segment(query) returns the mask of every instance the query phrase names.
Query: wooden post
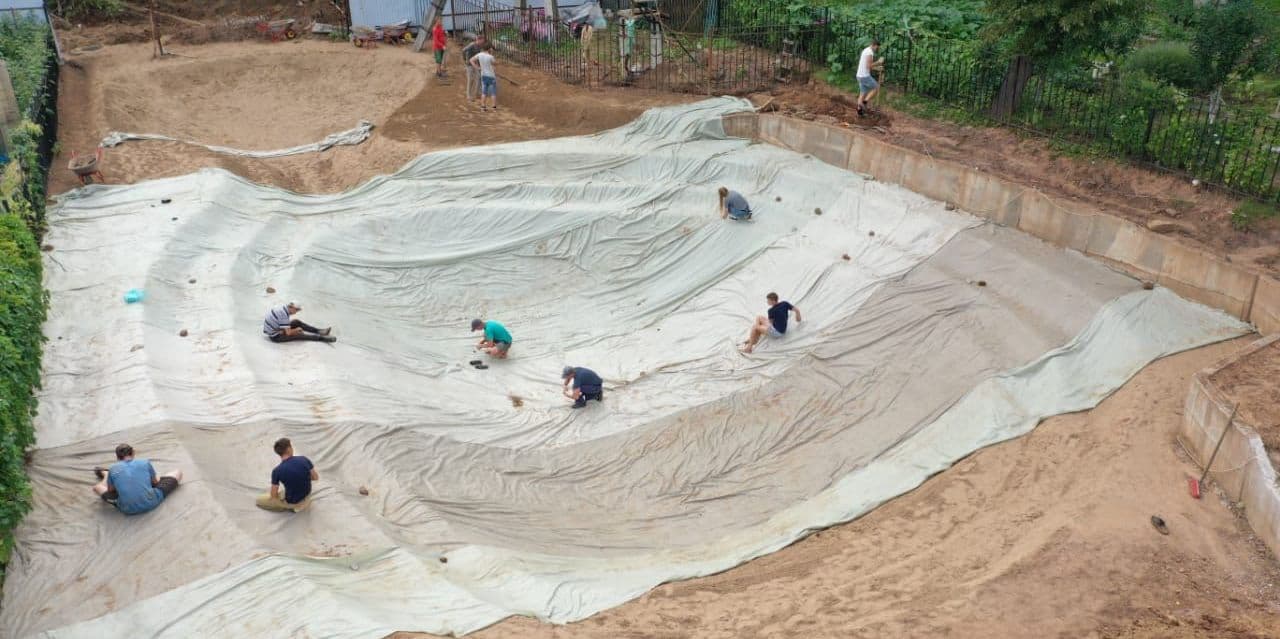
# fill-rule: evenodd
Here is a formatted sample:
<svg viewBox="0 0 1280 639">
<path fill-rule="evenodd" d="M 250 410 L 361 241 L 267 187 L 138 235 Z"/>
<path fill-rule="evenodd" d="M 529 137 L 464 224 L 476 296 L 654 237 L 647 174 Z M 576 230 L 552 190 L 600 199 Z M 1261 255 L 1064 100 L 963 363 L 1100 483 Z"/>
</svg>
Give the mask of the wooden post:
<svg viewBox="0 0 1280 639">
<path fill-rule="evenodd" d="M 548 12 L 548 24 L 550 40 L 554 42 L 558 39 L 559 13 L 557 0 L 547 0 L 546 4 Z"/>
<path fill-rule="evenodd" d="M 153 57 L 163 57 L 165 54 L 158 29 L 155 13 L 155 0 L 149 0 L 149 10 L 151 26 L 154 42 L 153 53 Z"/>
</svg>

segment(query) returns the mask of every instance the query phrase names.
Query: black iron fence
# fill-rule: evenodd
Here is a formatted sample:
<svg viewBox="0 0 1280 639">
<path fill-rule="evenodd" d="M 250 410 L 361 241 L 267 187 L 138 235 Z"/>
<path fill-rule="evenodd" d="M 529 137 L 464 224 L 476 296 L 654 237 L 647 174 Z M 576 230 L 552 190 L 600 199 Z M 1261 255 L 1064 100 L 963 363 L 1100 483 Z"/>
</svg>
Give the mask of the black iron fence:
<svg viewBox="0 0 1280 639">
<path fill-rule="evenodd" d="M 37 216 L 35 223 L 38 234 L 42 231 L 44 224 L 44 204 L 47 185 L 47 179 L 55 149 L 58 122 L 57 105 L 60 65 L 50 35 L 50 55 L 46 63 L 42 80 L 28 108 L 27 118 L 40 127 L 40 135 L 36 144 L 38 171 L 29 171 L 24 187 L 27 198 L 32 204 Z"/>
<path fill-rule="evenodd" d="M 665 4 L 663 13 L 641 13 L 631 16 L 610 11 L 603 25 L 569 21 L 545 14 L 541 9 L 524 11 L 478 0 L 453 0 L 453 23 L 461 30 L 485 34 L 501 55 L 569 82 L 590 87 L 624 86 L 707 94 L 742 94 L 767 88 L 777 82 L 807 81 L 812 68 L 812 56 L 799 48 L 796 30 L 785 27 L 745 27 L 729 31 L 707 28 L 704 6 L 679 18 L 681 24 L 697 24 L 693 32 L 677 27 Z"/>
<path fill-rule="evenodd" d="M 1090 69 L 1039 73 L 1023 61 L 986 60 L 971 47 L 939 40 L 892 35 L 882 38 L 882 52 L 887 63 L 880 79 L 887 88 L 904 94 L 929 98 L 1001 124 L 1079 144 L 1144 165 L 1193 177 L 1241 195 L 1280 201 L 1280 119 L 1256 110 L 1227 108 L 1204 98 L 1189 97 L 1139 81 L 1128 81 L 1117 73 Z"/>
<path fill-rule="evenodd" d="M 666 2 L 662 13 L 623 17 L 630 12 L 607 11 L 603 28 L 568 22 L 533 9 L 524 13 L 492 0 L 452 0 L 456 24 L 487 35 L 502 56 L 587 87 L 629 86 L 712 95 L 752 93 L 780 83 L 804 83 L 816 67 L 851 80 L 861 51 L 874 38 L 880 39 L 884 67 L 878 76 L 888 91 L 931 99 L 1007 126 L 1076 143 L 1147 165 L 1190 176 L 1240 194 L 1280 201 L 1280 121 L 1265 113 L 1211 105 L 1207 100 L 1150 91 L 1150 85 L 1125 81 L 1116 74 L 1083 69 L 1052 73 L 982 55 L 973 42 L 914 36 L 890 25 L 870 25 L 832 18 L 830 10 L 819 8 L 770 13 L 756 4 L 721 0 L 691 0 L 688 5 Z M 683 10 L 677 25 L 671 7 Z"/>
</svg>

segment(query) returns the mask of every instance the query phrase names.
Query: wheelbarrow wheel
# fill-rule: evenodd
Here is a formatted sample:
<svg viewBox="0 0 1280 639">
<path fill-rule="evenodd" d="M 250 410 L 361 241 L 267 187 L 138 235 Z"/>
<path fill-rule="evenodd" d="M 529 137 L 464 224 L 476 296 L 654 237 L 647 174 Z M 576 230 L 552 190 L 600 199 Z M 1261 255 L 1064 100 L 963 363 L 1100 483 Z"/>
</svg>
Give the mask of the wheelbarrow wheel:
<svg viewBox="0 0 1280 639">
<path fill-rule="evenodd" d="M 297 35 L 296 31 L 292 29 L 288 29 L 285 33 L 285 39 L 290 40 L 296 39 Z"/>
<path fill-rule="evenodd" d="M 414 42 L 414 35 L 407 31 L 401 36 L 404 42 L 409 43 Z"/>
<path fill-rule="evenodd" d="M 363 46 L 363 40 L 359 38 L 353 38 L 352 42 L 354 46 L 358 48 L 362 48 Z"/>
</svg>

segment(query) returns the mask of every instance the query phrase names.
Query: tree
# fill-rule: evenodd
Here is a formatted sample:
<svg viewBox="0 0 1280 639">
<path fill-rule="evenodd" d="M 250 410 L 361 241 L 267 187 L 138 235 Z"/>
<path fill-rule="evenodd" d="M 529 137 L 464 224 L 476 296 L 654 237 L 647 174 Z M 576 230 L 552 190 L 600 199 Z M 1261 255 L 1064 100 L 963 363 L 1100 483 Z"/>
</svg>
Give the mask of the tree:
<svg viewBox="0 0 1280 639">
<path fill-rule="evenodd" d="M 1191 50 L 1200 66 L 1203 89 L 1217 93 L 1233 77 L 1244 81 L 1273 62 L 1276 48 L 1276 17 L 1253 0 L 1226 0 L 1205 4 L 1199 8 L 1191 43 Z"/>
<path fill-rule="evenodd" d="M 1033 3 L 1022 0 L 987 0 L 986 11 L 990 21 L 984 31 L 989 41 L 1012 54 L 1026 56 L 1038 67 L 1078 64 L 1096 56 L 1114 56 L 1128 50 L 1141 34 L 1146 14 L 1150 7 L 1150 0 L 1037 0 Z"/>
<path fill-rule="evenodd" d="M 991 110 L 993 117 L 1003 118 L 1017 110 L 1023 92 L 1033 74 L 1046 68 L 1082 65 L 1097 55 L 1113 56 L 1126 51 L 1140 36 L 1151 0 L 987 0 L 986 11 L 990 21 L 982 31 L 994 50 L 1003 50 L 1010 55 L 1009 65 Z"/>
</svg>

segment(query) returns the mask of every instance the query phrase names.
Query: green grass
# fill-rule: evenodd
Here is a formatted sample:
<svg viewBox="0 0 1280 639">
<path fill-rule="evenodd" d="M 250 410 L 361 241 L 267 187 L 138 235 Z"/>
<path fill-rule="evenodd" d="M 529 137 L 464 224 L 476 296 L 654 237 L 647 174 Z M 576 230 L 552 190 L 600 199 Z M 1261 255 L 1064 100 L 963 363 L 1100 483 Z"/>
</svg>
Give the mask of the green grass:
<svg viewBox="0 0 1280 639">
<path fill-rule="evenodd" d="M 1280 206 L 1275 203 L 1267 203 L 1250 200 L 1242 202 L 1232 213 L 1231 222 L 1234 229 L 1241 231 L 1250 231 L 1261 221 L 1280 217 Z"/>
</svg>

